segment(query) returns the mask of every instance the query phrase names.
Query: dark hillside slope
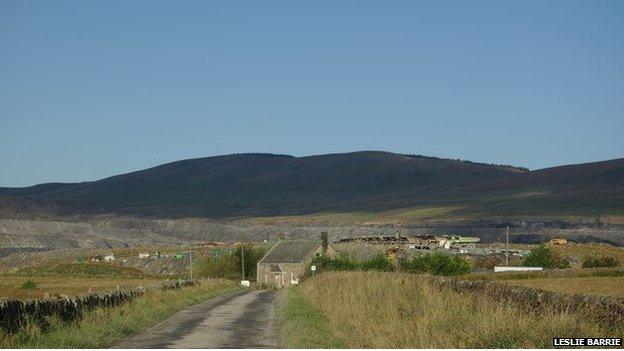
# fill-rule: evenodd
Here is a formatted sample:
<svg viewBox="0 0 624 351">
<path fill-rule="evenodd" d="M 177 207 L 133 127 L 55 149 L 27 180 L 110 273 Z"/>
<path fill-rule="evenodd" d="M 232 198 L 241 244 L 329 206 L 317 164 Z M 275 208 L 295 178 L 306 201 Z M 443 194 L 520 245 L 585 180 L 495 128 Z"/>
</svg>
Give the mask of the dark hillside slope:
<svg viewBox="0 0 624 351">
<path fill-rule="evenodd" d="M 67 184 L 54 183 L 16 189 L 6 188 L 0 189 L 0 194 L 53 200 L 59 204 L 88 213 L 115 213 L 170 217 L 189 216 L 223 217 L 242 216 L 258 216 L 309 213 L 326 210 L 348 211 L 363 207 L 374 207 L 377 199 L 382 209 L 393 207 L 393 199 L 405 198 L 405 194 L 432 191 L 427 189 L 444 189 L 503 178 L 512 175 L 526 173 L 525 169 L 419 156 L 393 154 L 387 152 L 363 151 L 351 153 L 300 157 L 264 154 L 243 154 L 183 160 L 140 171 L 91 182 Z"/>
<path fill-rule="evenodd" d="M 462 195 L 468 195 L 472 198 L 466 202 L 470 208 L 469 213 L 477 214 L 504 215 L 512 214 L 533 215 L 551 214 L 566 215 L 624 215 L 624 158 L 605 161 L 556 167 L 528 172 L 492 180 L 478 182 L 460 189 L 452 189 L 450 197 L 458 198 Z"/>
<path fill-rule="evenodd" d="M 620 186 L 624 185 L 624 158 L 605 161 L 588 163 L 554 167 L 518 174 L 511 177 L 506 177 L 495 180 L 484 182 L 478 186 L 481 188 L 494 189 L 525 188 L 549 186 L 557 185 L 562 186 L 579 187 L 581 186 L 586 187 L 590 186 L 597 187 Z"/>
</svg>

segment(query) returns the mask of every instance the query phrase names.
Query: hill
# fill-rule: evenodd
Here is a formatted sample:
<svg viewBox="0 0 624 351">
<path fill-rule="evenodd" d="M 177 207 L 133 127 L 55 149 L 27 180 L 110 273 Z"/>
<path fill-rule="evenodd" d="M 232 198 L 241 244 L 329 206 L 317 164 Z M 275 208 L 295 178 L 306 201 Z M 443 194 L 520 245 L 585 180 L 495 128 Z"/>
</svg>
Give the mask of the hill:
<svg viewBox="0 0 624 351">
<path fill-rule="evenodd" d="M 107 213 L 160 217 L 208 217 L 213 218 L 295 216 L 317 213 L 338 213 L 391 211 L 404 208 L 437 207 L 453 208 L 457 215 L 483 214 L 508 215 L 527 213 L 624 214 L 624 159 L 530 171 L 522 168 L 412 155 L 373 151 L 300 157 L 268 154 L 240 154 L 183 160 L 136 172 L 116 176 L 92 182 L 43 184 L 25 188 L 0 188 L 0 195 L 18 211 L 31 209 L 44 212 L 41 207 L 72 213 L 92 214 Z M 21 205 L 17 199 L 23 199 L 28 205 Z"/>
</svg>

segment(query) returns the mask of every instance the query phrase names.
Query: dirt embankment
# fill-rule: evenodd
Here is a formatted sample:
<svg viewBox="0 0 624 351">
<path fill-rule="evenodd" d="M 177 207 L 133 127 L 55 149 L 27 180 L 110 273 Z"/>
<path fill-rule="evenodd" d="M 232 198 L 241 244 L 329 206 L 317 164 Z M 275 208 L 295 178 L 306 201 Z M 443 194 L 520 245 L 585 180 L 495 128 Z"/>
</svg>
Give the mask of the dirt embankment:
<svg viewBox="0 0 624 351">
<path fill-rule="evenodd" d="M 0 219 L 0 269 L 13 269 L 49 260 L 56 261 L 72 261 L 89 253 L 105 255 L 113 249 L 160 246 L 186 248 L 187 243 L 212 241 L 233 242 L 251 241 L 256 243 L 282 234 L 287 238 L 317 238 L 321 232 L 328 232 L 330 240 L 358 236 L 394 235 L 400 230 L 401 235 L 430 234 L 450 234 L 480 237 L 484 243 L 504 242 L 506 225 L 510 226 L 510 238 L 512 243 L 537 243 L 553 237 L 565 237 L 580 242 L 604 242 L 620 246 L 624 246 L 624 224 L 585 223 L 558 221 L 518 221 L 486 220 L 469 222 L 441 221 L 401 228 L 390 225 L 332 225 L 328 224 L 306 225 L 287 224 L 267 225 L 236 222 L 220 222 L 198 219 L 173 220 L 108 217 L 104 218 L 53 220 L 26 220 Z M 185 271 L 185 265 L 170 258 L 154 260 L 150 258 L 141 260 L 139 266 L 149 272 L 160 274 L 170 274 Z M 126 264 L 135 266 L 137 258 L 132 257 Z"/>
</svg>

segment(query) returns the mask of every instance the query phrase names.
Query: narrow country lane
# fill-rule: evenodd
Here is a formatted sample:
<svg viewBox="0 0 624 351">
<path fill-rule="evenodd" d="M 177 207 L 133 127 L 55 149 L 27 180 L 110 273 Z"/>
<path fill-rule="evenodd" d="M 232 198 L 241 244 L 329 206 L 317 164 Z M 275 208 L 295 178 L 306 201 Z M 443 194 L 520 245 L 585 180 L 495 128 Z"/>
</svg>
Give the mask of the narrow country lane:
<svg viewBox="0 0 624 351">
<path fill-rule="evenodd" d="M 123 339 L 112 347 L 117 348 L 278 348 L 277 309 L 278 292 L 265 290 L 254 290 L 241 292 L 214 298 L 188 308 L 177 313 L 168 319 L 141 333 Z"/>
</svg>

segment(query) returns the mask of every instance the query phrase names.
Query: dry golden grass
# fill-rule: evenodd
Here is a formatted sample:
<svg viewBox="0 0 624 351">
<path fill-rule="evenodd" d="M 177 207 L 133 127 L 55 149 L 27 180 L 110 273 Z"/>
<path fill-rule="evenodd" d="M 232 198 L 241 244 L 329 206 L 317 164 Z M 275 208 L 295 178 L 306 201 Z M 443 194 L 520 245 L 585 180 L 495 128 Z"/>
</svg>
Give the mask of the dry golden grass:
<svg viewBox="0 0 624 351">
<path fill-rule="evenodd" d="M 551 248 L 554 254 L 567 259 L 571 262 L 572 267 L 580 267 L 583 261 L 588 258 L 611 257 L 619 261 L 620 266 L 624 265 L 624 248 L 602 243 L 585 243 L 581 244 L 575 243 L 570 243 L 563 245 L 550 245 Z"/>
<path fill-rule="evenodd" d="M 605 295 L 624 298 L 624 277 L 579 277 L 577 278 L 548 278 L 530 279 L 504 280 L 503 282 L 508 284 L 524 286 L 559 292 L 574 294 L 586 294 Z"/>
<path fill-rule="evenodd" d="M 563 336 L 621 336 L 624 330 L 608 330 L 570 314 L 546 311 L 538 316 L 525 313 L 516 307 L 497 303 L 470 295 L 461 295 L 446 289 L 438 289 L 428 284 L 426 277 L 410 274 L 370 272 L 327 272 L 306 281 L 299 287 L 301 292 L 312 304 L 326 315 L 331 324 L 334 334 L 349 347 L 366 348 L 537 348 L 551 347 L 551 338 Z"/>
</svg>

